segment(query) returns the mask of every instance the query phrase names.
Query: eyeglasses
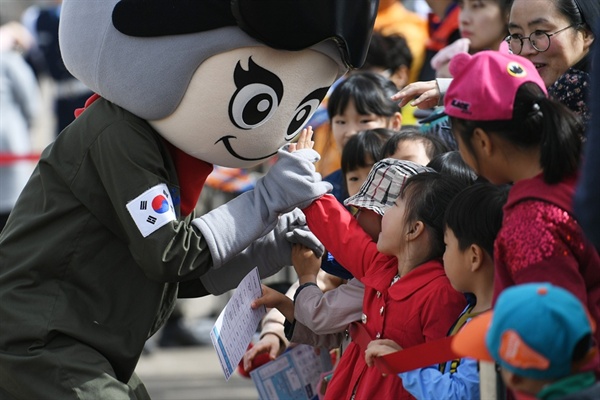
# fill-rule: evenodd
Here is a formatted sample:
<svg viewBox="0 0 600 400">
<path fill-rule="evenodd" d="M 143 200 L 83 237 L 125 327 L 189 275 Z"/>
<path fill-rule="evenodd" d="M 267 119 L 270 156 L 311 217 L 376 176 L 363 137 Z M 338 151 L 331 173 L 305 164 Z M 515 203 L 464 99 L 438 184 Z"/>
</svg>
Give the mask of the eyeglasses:
<svg viewBox="0 0 600 400">
<path fill-rule="evenodd" d="M 504 40 L 508 43 L 509 47 L 513 54 L 519 55 L 522 51 L 524 42 L 525 39 L 529 40 L 530 44 L 536 51 L 541 52 L 547 51 L 551 43 L 550 37 L 577 25 L 571 25 L 552 33 L 548 33 L 543 31 L 537 30 L 533 32 L 528 36 L 524 37 L 519 34 L 514 34 L 507 36 Z"/>
</svg>

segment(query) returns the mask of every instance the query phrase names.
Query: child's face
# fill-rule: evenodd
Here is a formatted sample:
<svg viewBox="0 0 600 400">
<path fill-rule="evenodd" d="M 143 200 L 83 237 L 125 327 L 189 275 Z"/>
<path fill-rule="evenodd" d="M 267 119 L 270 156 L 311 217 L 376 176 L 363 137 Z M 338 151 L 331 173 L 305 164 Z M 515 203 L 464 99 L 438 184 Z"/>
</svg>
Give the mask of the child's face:
<svg viewBox="0 0 600 400">
<path fill-rule="evenodd" d="M 411 161 L 424 166 L 428 164 L 430 160 L 427 154 L 426 149 L 424 143 L 420 140 L 401 140 L 397 145 L 395 153 L 389 157 L 397 159 Z"/>
<path fill-rule="evenodd" d="M 380 116 L 375 114 L 359 114 L 356 109 L 354 101 L 350 100 L 342 113 L 334 116 L 331 120 L 331 127 L 334 138 L 339 149 L 342 149 L 348 140 L 359 131 L 380 128 L 390 128 L 391 119 L 384 116 Z"/>
<path fill-rule="evenodd" d="M 549 381 L 537 380 L 517 375 L 509 371 L 504 368 L 500 368 L 500 372 L 502 379 L 507 387 L 513 391 L 514 397 L 518 400 L 533 400 L 537 399 L 536 394 L 542 390 L 546 385 L 550 383 Z"/>
<path fill-rule="evenodd" d="M 373 164 L 371 163 L 370 165 L 363 167 L 359 167 L 345 174 L 346 185 L 349 196 L 352 196 L 358 193 L 362 185 L 367 178 L 372 168 Z"/>
<path fill-rule="evenodd" d="M 402 198 L 398 198 L 392 207 L 387 209 L 382 219 L 381 230 L 377 244 L 378 251 L 384 254 L 398 256 L 402 253 L 404 246 L 406 234 L 406 201 Z"/>
<path fill-rule="evenodd" d="M 368 235 L 376 242 L 381 231 L 382 221 L 382 216 L 375 212 L 371 210 L 365 208 L 361 208 L 358 212 L 356 216 L 357 222 Z"/>
<path fill-rule="evenodd" d="M 505 159 L 503 151 L 496 151 L 492 156 L 485 146 L 489 149 L 491 141 L 491 136 L 481 129 L 477 128 L 474 135 L 471 138 L 470 146 L 466 143 L 461 134 L 454 132 L 454 136 L 457 142 L 459 152 L 463 160 L 477 175 L 485 178 L 494 184 L 499 185 L 508 183 L 511 181 L 504 175 L 506 157 Z"/>
<path fill-rule="evenodd" d="M 468 252 L 460 249 L 458 240 L 453 232 L 450 228 L 446 227 L 444 234 L 445 251 L 443 257 L 443 261 L 445 272 L 453 288 L 461 292 L 468 292 L 469 288 L 467 283 L 469 280 L 469 267 Z"/>
</svg>

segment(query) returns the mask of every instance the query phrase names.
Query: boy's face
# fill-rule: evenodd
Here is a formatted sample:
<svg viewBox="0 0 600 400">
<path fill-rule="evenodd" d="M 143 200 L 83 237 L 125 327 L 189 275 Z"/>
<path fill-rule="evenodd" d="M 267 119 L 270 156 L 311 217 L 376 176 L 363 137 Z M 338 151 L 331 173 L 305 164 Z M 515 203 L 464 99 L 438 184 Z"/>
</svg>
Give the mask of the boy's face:
<svg viewBox="0 0 600 400">
<path fill-rule="evenodd" d="M 427 154 L 425 146 L 421 140 L 401 140 L 398 144 L 395 153 L 390 157 L 397 159 L 411 161 L 424 166 L 428 164 L 430 160 Z"/>
<path fill-rule="evenodd" d="M 360 208 L 356 216 L 357 222 L 361 227 L 374 241 L 378 240 L 379 233 L 381 232 L 381 225 L 382 217 L 374 211 L 364 208 Z"/>
<path fill-rule="evenodd" d="M 500 372 L 502 379 L 505 384 L 513 393 L 516 400 L 533 400 L 537 399 L 536 394 L 542 390 L 547 384 L 552 383 L 549 381 L 541 380 L 537 380 L 516 375 L 514 373 L 503 368 L 500 368 Z"/>
<path fill-rule="evenodd" d="M 373 164 L 371 163 L 370 165 L 363 167 L 359 167 L 351 171 L 348 171 L 345 175 L 346 185 L 349 196 L 353 196 L 359 192 L 360 188 L 367 178 L 372 168 Z"/>
<path fill-rule="evenodd" d="M 444 235 L 444 242 L 446 246 L 443 257 L 443 261 L 445 272 L 453 288 L 461 292 L 469 292 L 470 290 L 468 283 L 470 278 L 469 271 L 470 264 L 468 247 L 465 251 L 460 249 L 458 240 L 453 232 L 450 228 L 446 227 Z"/>
</svg>

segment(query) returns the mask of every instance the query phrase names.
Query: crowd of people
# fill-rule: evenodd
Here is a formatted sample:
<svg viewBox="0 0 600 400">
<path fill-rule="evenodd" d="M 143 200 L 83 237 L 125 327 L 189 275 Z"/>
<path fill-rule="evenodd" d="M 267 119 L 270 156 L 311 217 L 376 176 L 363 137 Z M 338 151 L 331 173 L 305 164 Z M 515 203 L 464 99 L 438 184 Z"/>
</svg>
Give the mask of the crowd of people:
<svg viewBox="0 0 600 400">
<path fill-rule="evenodd" d="M 594 114 L 590 97 L 594 29 L 600 21 L 600 5 L 582 1 L 466 0 L 435 7 L 444 18 L 456 17 L 455 27 L 460 34 L 429 57 L 430 80 L 410 81 L 387 100 L 374 101 L 388 83 L 372 89 L 355 84 L 370 74 L 358 71 L 336 86 L 329 97 L 328 114 L 337 146 L 342 149 L 341 169 L 323 178 L 333 183 L 334 197 L 325 196 L 304 209 L 310 227 L 330 253 L 321 261 L 300 245 L 294 251 L 293 265 L 299 279 L 285 295 L 265 286 L 263 296 L 252 304 L 270 308 L 258 342 L 252 344 L 239 369 L 249 371 L 299 342 L 336 351 L 337 362 L 328 381 L 325 398 L 361 398 L 474 399 L 487 397 L 561 399 L 594 398 L 600 394 L 598 346 L 600 335 L 594 326 L 600 319 L 600 261 L 597 248 L 590 222 L 579 224 L 578 214 L 593 217 L 594 184 L 579 180 L 586 141 L 598 138 L 589 122 Z M 375 359 L 452 334 L 456 359 L 387 377 L 375 367 Z M 386 109 L 390 99 L 400 107 L 408 105 L 442 115 L 445 132 L 428 124 L 407 124 Z M 357 321 L 365 327 L 372 341 L 365 349 L 348 338 L 349 326 Z M 397 130 L 377 152 L 365 140 L 380 128 Z M 480 360 L 495 362 L 499 372 L 491 375 L 493 382 L 480 383 Z M 586 159 L 584 176 L 594 180 L 593 161 Z M 551 331 L 559 337 L 554 339 L 537 331 Z M 361 162 L 348 163 L 350 155 Z M 480 391 L 493 386 L 494 393 Z"/>
<path fill-rule="evenodd" d="M 251 307 L 268 307 L 257 340 L 250 345 L 238 368 L 242 375 L 274 359 L 295 344 L 304 343 L 336 355 L 324 393 L 324 399 L 487 399 L 486 387 L 505 399 L 598 399 L 600 395 L 600 258 L 600 168 L 595 153 L 600 143 L 600 77 L 600 2 L 587 0 L 426 0 L 430 12 L 426 18 L 399 0 L 381 0 L 366 63 L 337 80 L 301 134 L 293 152 L 314 147 L 322 156 L 315 168 L 332 187 L 331 192 L 301 207 L 309 228 L 326 249 L 321 257 L 302 243 L 292 246 L 293 279 L 275 284 L 264 281 L 262 296 Z M 45 28 L 57 34 L 60 5 L 52 10 L 33 8 L 24 15 L 24 25 L 8 24 L 0 28 L 2 86 L 0 112 L 0 230 L 4 225 L 25 181 L 18 156 L 31 153 L 30 127 L 40 99 L 34 76 L 44 69 L 57 74 L 57 137 L 90 93 L 67 73 L 60 59 L 49 61 L 57 52 L 58 40 L 43 42 Z M 196 210 L 201 214 L 255 187 L 257 179 L 269 181 L 270 162 L 255 170 L 221 169 L 215 170 Z M 390 375 L 381 374 L 375 360 L 450 336 L 455 358 Z M 182 325 L 183 313 L 176 306 L 161 342 L 164 346 L 195 345 L 203 343 Z M 366 348 L 349 336 L 352 324 L 361 324 L 371 340 Z M 493 385 L 481 381 L 482 362 L 494 362 Z M 297 189 L 286 182 L 272 182 L 283 191 Z M 323 182 L 303 182 L 300 174 L 293 181 L 309 187 Z"/>
</svg>

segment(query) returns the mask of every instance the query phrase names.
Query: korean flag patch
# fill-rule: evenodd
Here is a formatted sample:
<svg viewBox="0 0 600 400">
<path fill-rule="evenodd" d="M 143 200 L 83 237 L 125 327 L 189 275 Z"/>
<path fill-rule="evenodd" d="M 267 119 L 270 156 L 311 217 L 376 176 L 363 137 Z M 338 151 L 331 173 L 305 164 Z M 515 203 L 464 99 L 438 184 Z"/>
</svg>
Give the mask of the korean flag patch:
<svg viewBox="0 0 600 400">
<path fill-rule="evenodd" d="M 149 189 L 126 205 L 129 212 L 144 238 L 168 223 L 176 219 L 176 214 L 173 206 L 173 202 L 170 193 L 166 184 L 159 184 Z"/>
</svg>

